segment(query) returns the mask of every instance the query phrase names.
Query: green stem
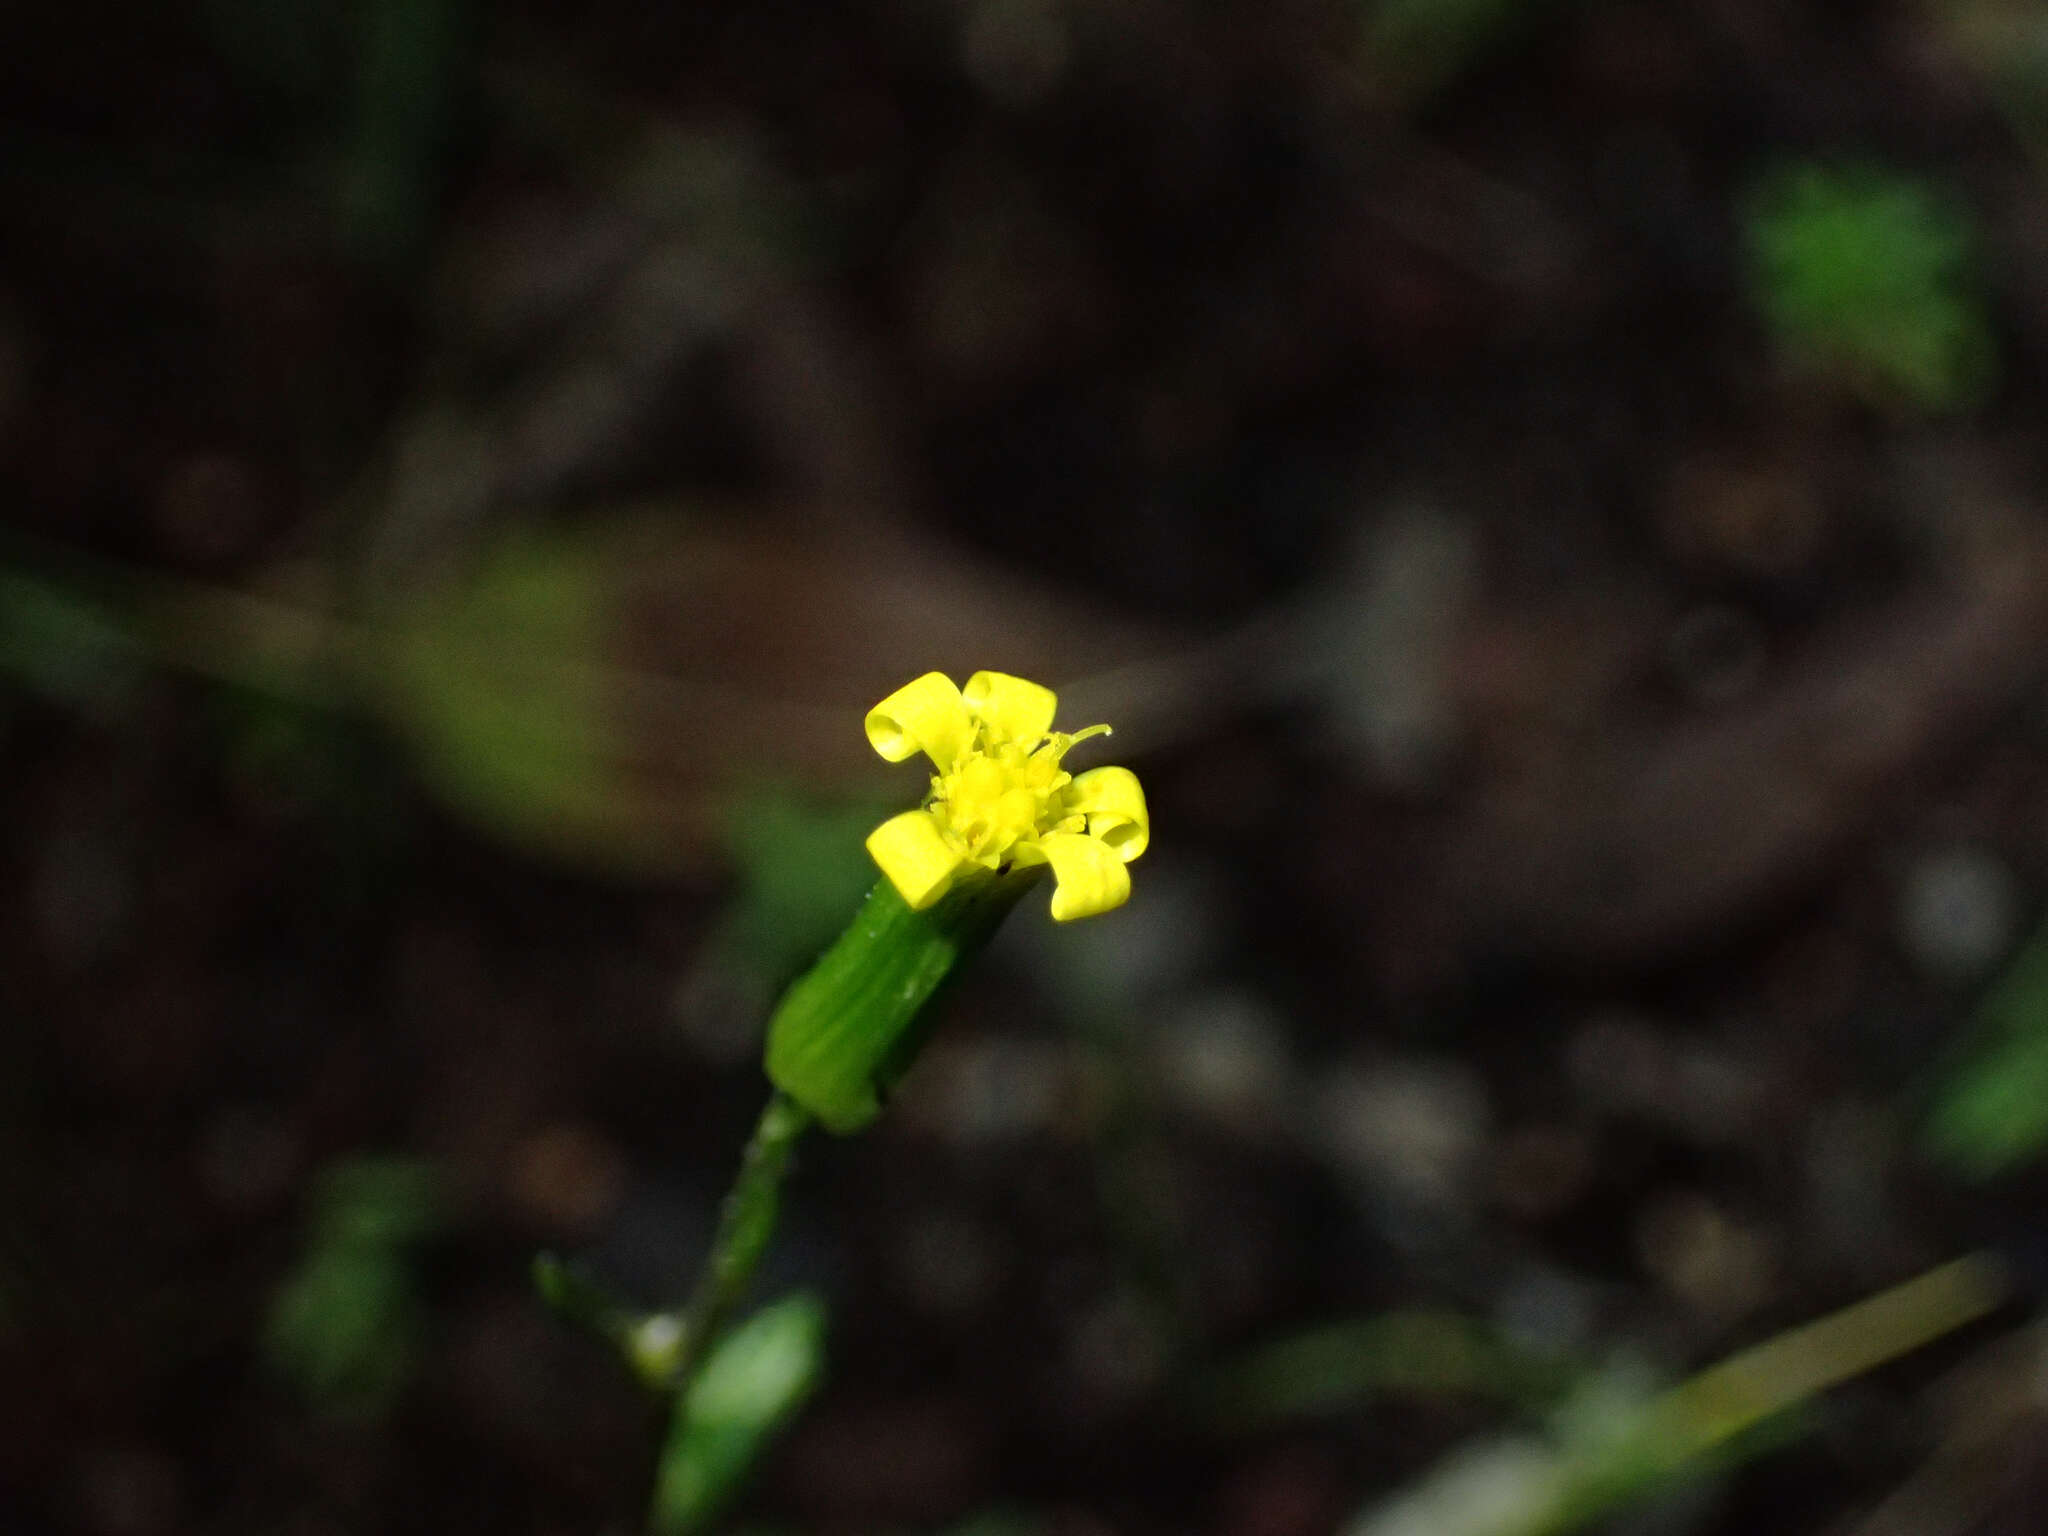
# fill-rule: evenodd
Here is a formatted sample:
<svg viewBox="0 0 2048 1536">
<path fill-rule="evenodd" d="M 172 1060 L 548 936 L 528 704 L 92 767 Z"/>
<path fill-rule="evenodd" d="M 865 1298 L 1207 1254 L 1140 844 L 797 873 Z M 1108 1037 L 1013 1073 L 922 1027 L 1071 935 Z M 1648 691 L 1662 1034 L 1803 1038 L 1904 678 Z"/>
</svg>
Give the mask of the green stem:
<svg viewBox="0 0 2048 1536">
<path fill-rule="evenodd" d="M 672 1376 L 679 1413 L 694 1375 L 736 1305 L 744 1296 L 776 1226 L 781 1191 L 796 1144 L 811 1124 L 811 1115 L 779 1090 L 771 1095 L 745 1150 L 739 1170 L 723 1204 L 711 1251 L 685 1312 Z"/>
<path fill-rule="evenodd" d="M 779 1210 L 781 1189 L 796 1146 L 813 1117 L 779 1090 L 772 1094 L 745 1149 L 738 1173 L 723 1203 L 709 1256 L 684 1312 L 673 1356 L 660 1378 L 670 1392 L 670 1441 L 687 1424 L 693 1381 L 735 1308 L 745 1295 L 773 1233 Z M 688 1503 L 668 1496 L 666 1456 L 647 1515 L 648 1536 L 680 1536 L 687 1528 Z"/>
</svg>

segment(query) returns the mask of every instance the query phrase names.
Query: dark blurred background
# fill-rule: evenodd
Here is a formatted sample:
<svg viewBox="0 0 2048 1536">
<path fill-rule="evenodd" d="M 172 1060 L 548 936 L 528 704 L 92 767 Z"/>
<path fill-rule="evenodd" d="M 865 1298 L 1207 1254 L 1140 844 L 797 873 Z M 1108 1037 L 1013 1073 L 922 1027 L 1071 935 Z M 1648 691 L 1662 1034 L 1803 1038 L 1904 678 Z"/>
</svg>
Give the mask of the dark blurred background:
<svg viewBox="0 0 2048 1536">
<path fill-rule="evenodd" d="M 682 1294 L 765 1086 L 756 1061 L 765 1012 L 873 878 L 859 840 L 923 782 L 871 760 L 860 716 L 914 673 L 998 668 L 1045 680 L 1145 778 L 1156 827 L 1128 909 L 1067 931 L 1029 902 L 966 984 L 897 1106 L 866 1136 L 807 1146 L 762 1295 L 812 1288 L 831 1315 L 826 1385 L 767 1454 L 729 1530 L 1018 1536 L 2039 1531 L 2048 1515 L 2048 1380 L 2029 1300 L 2048 1267 L 2036 1154 L 2048 1140 L 2048 942 L 2032 940 L 2048 853 L 2048 8 L 2022 0 L 1777 4 L 1759 0 L 881 0 L 843 5 L 432 0 L 90 1 L 15 9 L 0 27 L 0 1004 L 0 1531 L 111 1535 L 630 1531 L 642 1510 L 659 1425 L 613 1354 L 542 1307 L 528 1271 L 546 1249 L 640 1306 Z M 1761 1432 L 1628 1462 L 1657 1393 L 1702 1366 L 1971 1251 L 2005 1264 L 2012 1301 L 1926 1318 L 1918 1353 L 1874 1324 Z"/>
</svg>

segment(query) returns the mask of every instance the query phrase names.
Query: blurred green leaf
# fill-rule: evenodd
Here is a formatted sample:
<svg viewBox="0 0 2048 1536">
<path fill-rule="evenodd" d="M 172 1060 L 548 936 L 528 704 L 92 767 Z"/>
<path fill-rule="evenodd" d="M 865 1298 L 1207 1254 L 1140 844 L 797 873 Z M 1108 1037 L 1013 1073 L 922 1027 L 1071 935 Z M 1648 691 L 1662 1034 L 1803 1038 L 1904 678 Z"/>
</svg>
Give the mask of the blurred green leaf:
<svg viewBox="0 0 2048 1536">
<path fill-rule="evenodd" d="M 1982 401 L 1994 376 L 1993 333 L 1974 289 L 1975 230 L 1966 212 L 1927 183 L 1868 165 L 1831 167 L 1809 162 L 1778 168 L 1757 181 L 1743 213 L 1753 298 L 1787 358 L 1841 381 L 1872 404 L 1943 413 Z"/>
<path fill-rule="evenodd" d="M 1992 104 L 2002 112 L 2016 136 L 2032 153 L 2039 167 L 2048 153 L 2048 18 L 2036 0 L 1951 0 L 1927 13 L 1941 28 L 1941 41 L 1975 68 Z"/>
<path fill-rule="evenodd" d="M 350 1417 L 376 1417 L 387 1408 L 407 1379 L 418 1333 L 418 1314 L 409 1267 L 404 1257 L 380 1251 L 358 1252 L 321 1252 L 300 1267 L 275 1298 L 265 1334 L 267 1358 L 308 1398 L 325 1409 Z"/>
<path fill-rule="evenodd" d="M 2030 940 L 1979 1004 L 1972 1029 L 1975 1047 L 1954 1066 L 1937 1089 L 1923 1141 L 1932 1156 L 1968 1178 L 1986 1179 L 2038 1154 L 2048 1143 L 2048 926 Z"/>
<path fill-rule="evenodd" d="M 466 0 L 368 0 L 356 6 L 358 59 L 354 124 L 342 158 L 338 206 L 344 235 L 361 255 L 390 266 L 408 265 L 424 249 L 438 200 L 443 152 L 453 125 L 459 73 L 465 63 L 470 25 Z"/>
<path fill-rule="evenodd" d="M 730 819 L 729 830 L 740 873 L 740 892 L 717 941 L 728 956 L 778 987 L 835 938 L 874 880 L 874 867 L 865 847 L 865 838 L 886 813 L 885 808 L 812 805 L 792 796 L 763 792 L 751 796 Z"/>
<path fill-rule="evenodd" d="M 1794 1417 L 1821 1393 L 1975 1321 L 2005 1302 L 2012 1288 L 2002 1265 L 1987 1256 L 1970 1255 L 1729 1357 L 1665 1392 L 1652 1394 L 1624 1371 L 1590 1379 L 1559 1415 L 1548 1439 L 1526 1434 L 1466 1448 L 1348 1527 L 1347 1536 L 1555 1536 L 1669 1493 L 1712 1470 L 1771 1449 L 1801 1427 Z"/>
<path fill-rule="evenodd" d="M 1532 1405 L 1553 1397 L 1567 1374 L 1558 1366 L 1529 1357 L 1477 1322 L 1448 1312 L 1400 1311 L 1311 1330 L 1263 1347 L 1218 1372 L 1206 1391 L 1219 1416 L 1233 1422 L 1260 1421 L 1328 1413 L 1360 1407 L 1389 1394 L 1433 1397 L 1476 1396 Z"/>
<path fill-rule="evenodd" d="M 323 1173 L 317 1185 L 314 1245 L 321 1248 L 390 1248 L 412 1243 L 432 1235 L 442 1224 L 442 1205 L 438 1180 L 430 1166 L 415 1159 L 394 1156 L 353 1158 Z"/>
<path fill-rule="evenodd" d="M 269 1365 L 324 1411 L 347 1417 L 375 1417 L 387 1409 L 408 1379 L 422 1326 L 411 1248 L 439 1228 L 442 1204 L 430 1168 L 399 1158 L 363 1158 L 336 1166 L 318 1180 L 306 1254 L 274 1296 L 263 1334 Z"/>
<path fill-rule="evenodd" d="M 525 538 L 497 544 L 467 581 L 418 596 L 392 615 L 385 652 L 386 696 L 396 724 L 416 749 L 423 772 L 452 804 L 523 847 L 551 847 L 565 832 L 610 820 L 611 790 L 606 764 L 617 759 L 603 664 L 606 565 L 600 553 L 572 539 Z"/>
<path fill-rule="evenodd" d="M 1562 0 L 1364 0 L 1361 11 L 1364 63 L 1369 75 L 1399 101 L 1412 102 L 1438 89 L 1482 57 L 1513 39 L 1542 14 L 1559 8 Z"/>
<path fill-rule="evenodd" d="M 536 1255 L 531 1269 L 534 1285 L 544 1303 L 562 1319 L 581 1327 L 616 1346 L 625 1340 L 636 1324 L 636 1315 L 628 1306 L 578 1266 L 551 1252 Z"/>
<path fill-rule="evenodd" d="M 665 1536 L 704 1530 L 735 1492 L 762 1450 L 816 1388 L 822 1369 L 825 1314 L 821 1301 L 801 1294 L 763 1309 L 718 1342 L 677 1409 L 659 1467 L 649 1527 Z"/>
<path fill-rule="evenodd" d="M 0 669 L 44 698 L 104 718 L 122 710 L 144 674 L 145 658 L 129 629 L 108 608 L 72 589 L 19 571 L 0 572 Z"/>
</svg>

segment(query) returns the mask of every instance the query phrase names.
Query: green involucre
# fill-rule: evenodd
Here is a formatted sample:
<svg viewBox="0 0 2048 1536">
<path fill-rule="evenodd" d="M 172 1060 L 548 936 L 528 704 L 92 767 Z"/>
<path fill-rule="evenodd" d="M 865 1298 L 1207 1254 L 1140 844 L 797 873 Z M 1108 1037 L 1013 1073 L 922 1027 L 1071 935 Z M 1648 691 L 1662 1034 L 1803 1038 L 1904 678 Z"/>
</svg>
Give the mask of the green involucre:
<svg viewBox="0 0 2048 1536">
<path fill-rule="evenodd" d="M 836 1135 L 852 1133 L 870 1123 L 924 1041 L 926 1008 L 962 959 L 980 950 L 1041 870 L 1035 867 L 964 880 L 931 908 L 912 912 L 886 878 L 873 886 L 851 925 L 784 997 L 769 1025 L 765 1070 L 776 1086 Z"/>
</svg>

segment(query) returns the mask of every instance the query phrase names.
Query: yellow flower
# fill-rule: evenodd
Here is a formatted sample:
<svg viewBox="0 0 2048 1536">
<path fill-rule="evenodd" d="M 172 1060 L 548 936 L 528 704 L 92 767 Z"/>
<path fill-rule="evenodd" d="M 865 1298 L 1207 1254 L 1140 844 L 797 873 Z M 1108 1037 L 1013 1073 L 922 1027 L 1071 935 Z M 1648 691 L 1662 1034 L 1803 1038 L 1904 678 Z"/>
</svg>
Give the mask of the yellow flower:
<svg viewBox="0 0 2048 1536">
<path fill-rule="evenodd" d="M 866 846 L 885 876 L 913 911 L 934 905 L 965 872 L 1050 864 L 1055 880 L 1051 916 L 1064 922 L 1109 911 L 1129 898 L 1127 864 L 1145 851 L 1149 838 L 1149 818 L 1139 780 L 1124 767 L 1101 767 L 1072 776 L 1061 767 L 1064 754 L 1078 741 L 1110 730 L 1102 724 L 1071 734 L 1050 731 L 1057 700 L 1052 690 L 1007 674 L 981 670 L 960 690 L 941 672 L 926 673 L 884 699 L 866 717 L 867 738 L 883 759 L 900 763 L 922 750 L 937 768 L 924 807 L 892 817 L 869 835 Z"/>
</svg>

